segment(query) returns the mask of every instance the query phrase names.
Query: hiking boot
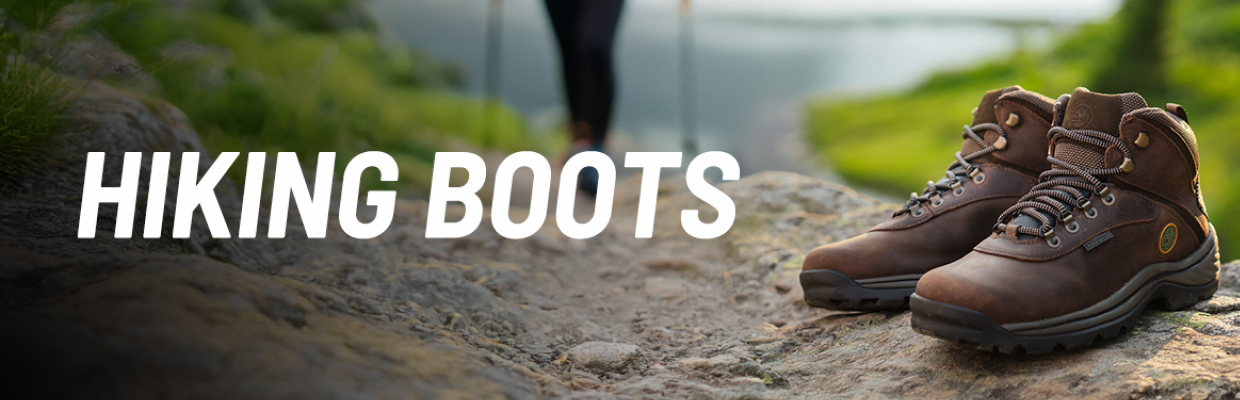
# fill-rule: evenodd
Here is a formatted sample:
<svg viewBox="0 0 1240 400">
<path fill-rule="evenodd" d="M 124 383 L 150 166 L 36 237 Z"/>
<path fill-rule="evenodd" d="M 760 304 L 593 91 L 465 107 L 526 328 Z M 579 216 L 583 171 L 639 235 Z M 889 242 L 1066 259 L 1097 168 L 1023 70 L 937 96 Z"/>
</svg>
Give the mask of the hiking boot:
<svg viewBox="0 0 1240 400">
<path fill-rule="evenodd" d="M 944 178 L 929 184 L 920 195 L 916 194 L 888 220 L 859 236 L 812 250 L 805 257 L 800 278 L 807 304 L 814 307 L 841 310 L 891 310 L 904 308 L 923 273 L 960 258 L 990 234 L 994 219 L 1037 183 L 1036 175 L 1050 166 L 1046 161 L 1047 135 L 1053 116 L 1053 101 L 1045 96 L 1014 86 L 987 92 L 974 112 L 973 125 L 964 127 L 962 150 L 957 153 Z"/>
<path fill-rule="evenodd" d="M 912 327 L 918 332 L 987 350 L 1034 353 L 1088 346 L 1098 338 L 1109 339 L 1134 327 L 1145 306 L 1155 304 L 1174 311 L 1210 297 L 1218 288 L 1219 263 L 1217 241 L 1200 195 L 1198 180 L 1198 146 L 1182 106 L 1168 103 L 1165 109 L 1149 108 L 1142 97 L 1133 92 L 1116 95 L 1097 94 L 1080 87 L 1057 103 L 1055 126 L 1049 131 L 1053 168 L 1041 174 L 1039 184 L 1001 215 L 993 234 L 962 259 L 925 274 L 911 299 Z"/>
</svg>

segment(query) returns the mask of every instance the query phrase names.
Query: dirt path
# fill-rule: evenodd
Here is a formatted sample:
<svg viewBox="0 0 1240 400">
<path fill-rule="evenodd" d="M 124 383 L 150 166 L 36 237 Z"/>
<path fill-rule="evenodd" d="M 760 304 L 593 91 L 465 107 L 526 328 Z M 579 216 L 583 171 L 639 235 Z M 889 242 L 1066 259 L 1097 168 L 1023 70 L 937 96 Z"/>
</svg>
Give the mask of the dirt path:
<svg viewBox="0 0 1240 400">
<path fill-rule="evenodd" d="M 167 105 L 152 108 L 98 84 L 80 103 L 78 114 L 90 122 L 62 135 L 65 161 L 40 177 L 0 182 L 0 306 L 0 344 L 5 372 L 15 384 L 1 389 L 48 397 L 159 398 L 595 398 L 954 398 L 963 397 L 1228 398 L 1240 389 L 1240 299 L 1231 295 L 1240 273 L 1234 264 L 1224 267 L 1225 293 L 1182 312 L 1147 312 L 1139 327 L 1118 339 L 1081 351 L 1029 357 L 983 353 L 917 334 L 908 329 L 909 313 L 834 313 L 804 307 L 796 278 L 802 254 L 814 246 L 858 234 L 884 218 L 892 209 L 843 187 L 788 173 L 763 173 L 721 186 L 738 204 L 738 221 L 726 236 L 709 242 L 690 238 L 679 228 L 679 210 L 702 207 L 672 178 L 661 189 L 655 239 L 633 239 L 637 179 L 622 182 L 612 223 L 599 237 L 581 242 L 561 236 L 551 218 L 536 236 L 517 241 L 500 238 L 486 224 L 469 237 L 452 240 L 425 240 L 425 202 L 400 201 L 392 227 L 376 240 L 353 240 L 333 226 L 326 240 L 299 239 L 295 228 L 285 240 L 214 240 L 199 221 L 189 240 L 76 240 L 83 154 L 105 150 L 114 161 L 125 151 L 202 150 L 182 114 Z M 219 189 L 228 221 L 236 221 L 239 207 L 234 188 Z M 115 222 L 115 208 L 104 208 L 98 229 L 108 238 Z"/>
</svg>

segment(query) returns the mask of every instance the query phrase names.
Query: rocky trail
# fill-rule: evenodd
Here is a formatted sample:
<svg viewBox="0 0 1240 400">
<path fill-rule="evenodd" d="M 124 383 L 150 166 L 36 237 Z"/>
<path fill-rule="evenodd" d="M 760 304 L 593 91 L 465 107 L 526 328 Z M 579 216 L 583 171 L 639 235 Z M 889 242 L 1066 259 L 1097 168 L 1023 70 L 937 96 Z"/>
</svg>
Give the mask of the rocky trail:
<svg viewBox="0 0 1240 400">
<path fill-rule="evenodd" d="M 194 399 L 199 398 L 651 399 L 934 398 L 1233 398 L 1240 389 L 1240 328 L 1239 263 L 1223 267 L 1224 289 L 1213 299 L 1180 312 L 1147 311 L 1137 329 L 1085 350 L 1037 356 L 1010 356 L 983 352 L 920 335 L 908 328 L 909 313 L 841 313 L 805 307 L 796 278 L 802 254 L 815 246 L 858 234 L 885 218 L 893 209 L 847 188 L 788 173 L 761 173 L 719 186 L 737 203 L 738 220 L 727 236 L 713 240 L 692 239 L 679 227 L 679 210 L 701 208 L 707 221 L 714 213 L 670 179 L 661 188 L 654 239 L 634 239 L 637 177 L 622 181 L 611 225 L 598 237 L 582 241 L 565 238 L 551 216 L 539 233 L 525 240 L 504 240 L 485 223 L 475 234 L 456 240 L 425 240 L 426 202 L 400 200 L 391 229 L 373 240 L 350 239 L 333 223 L 327 239 L 311 240 L 294 228 L 287 239 L 211 239 L 200 216 L 189 239 L 79 240 L 76 235 L 85 153 L 108 152 L 104 185 L 115 185 L 124 151 L 149 151 L 204 151 L 182 113 L 170 106 L 94 83 L 74 108 L 79 123 L 57 137 L 64 149 L 40 176 L 0 181 L 0 351 L 8 384 L 2 390 L 42 398 Z M 225 183 L 216 190 L 234 233 L 240 206 L 238 185 Z M 111 238 L 117 207 L 102 207 L 98 236 Z M 169 233 L 177 173 L 174 161 L 164 227 Z M 138 201 L 137 221 L 144 220 L 145 200 Z M 138 198 L 145 199 L 147 171 Z"/>
</svg>

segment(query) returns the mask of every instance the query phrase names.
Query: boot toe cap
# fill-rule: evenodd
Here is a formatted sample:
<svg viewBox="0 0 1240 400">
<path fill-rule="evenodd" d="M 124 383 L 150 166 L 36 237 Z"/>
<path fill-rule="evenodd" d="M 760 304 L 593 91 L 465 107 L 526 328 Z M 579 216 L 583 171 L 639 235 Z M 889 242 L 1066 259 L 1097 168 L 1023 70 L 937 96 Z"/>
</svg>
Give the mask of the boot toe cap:
<svg viewBox="0 0 1240 400">
<path fill-rule="evenodd" d="M 853 278 L 865 277 L 873 264 L 884 262 L 875 258 L 880 255 L 867 250 L 866 246 L 859 246 L 865 239 L 866 234 L 855 238 L 815 248 L 806 255 L 802 265 L 802 272 L 821 270 L 830 270 L 842 273 Z"/>
<path fill-rule="evenodd" d="M 802 272 L 818 270 L 829 270 L 836 271 L 855 279 L 863 279 L 911 274 L 920 274 L 946 263 L 936 257 L 926 255 L 927 250 L 906 244 L 889 232 L 870 232 L 847 240 L 816 248 L 806 255 L 802 265 Z"/>
<path fill-rule="evenodd" d="M 986 315 L 999 324 L 1005 324 L 1035 320 L 1064 313 L 1065 297 L 1072 297 L 1066 288 L 1057 288 L 1035 275 L 1025 273 L 1036 267 L 1017 260 L 977 252 L 973 252 L 957 261 L 929 272 L 921 277 L 915 292 L 918 296 L 931 301 L 960 307 L 976 311 Z"/>
<path fill-rule="evenodd" d="M 984 312 L 993 303 L 997 301 L 994 291 L 987 287 L 992 283 L 980 278 L 967 264 L 968 255 L 966 258 L 928 272 L 921 277 L 915 292 L 919 296 L 928 300 Z"/>
</svg>

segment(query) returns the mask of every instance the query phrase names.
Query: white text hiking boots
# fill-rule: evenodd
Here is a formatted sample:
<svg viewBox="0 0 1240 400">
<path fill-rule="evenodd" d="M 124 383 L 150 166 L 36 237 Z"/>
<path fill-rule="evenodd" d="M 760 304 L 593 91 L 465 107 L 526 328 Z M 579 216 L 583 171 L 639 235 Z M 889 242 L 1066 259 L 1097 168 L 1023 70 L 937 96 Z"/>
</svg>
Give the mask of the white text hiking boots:
<svg viewBox="0 0 1240 400">
<path fill-rule="evenodd" d="M 1149 108 L 1138 94 L 1103 95 L 1080 88 L 1056 104 L 1055 126 L 1049 130 L 1053 168 L 1041 174 L 1040 182 L 1000 217 L 993 234 L 962 259 L 924 274 L 911 299 L 912 327 L 919 332 L 988 350 L 1035 353 L 1086 346 L 1101 338 L 1111 338 L 1134 326 L 1143 309 L 1152 304 L 1176 310 L 1210 297 L 1218 288 L 1219 263 L 1216 237 L 1201 200 L 1198 184 L 1198 147 L 1183 108 L 1170 103 L 1164 109 Z"/>
<path fill-rule="evenodd" d="M 1014 86 L 987 92 L 974 113 L 973 125 L 964 127 L 964 143 L 944 178 L 930 183 L 921 195 L 915 194 L 892 218 L 860 236 L 812 250 L 805 258 L 800 276 L 807 304 L 816 307 L 844 310 L 883 310 L 904 308 L 922 275 L 932 269 L 957 260 L 990 234 L 996 217 L 1011 206 L 1035 184 L 1037 174 L 1050 167 L 1046 160 L 1047 134 L 1053 115 L 1053 100 Z"/>
</svg>

